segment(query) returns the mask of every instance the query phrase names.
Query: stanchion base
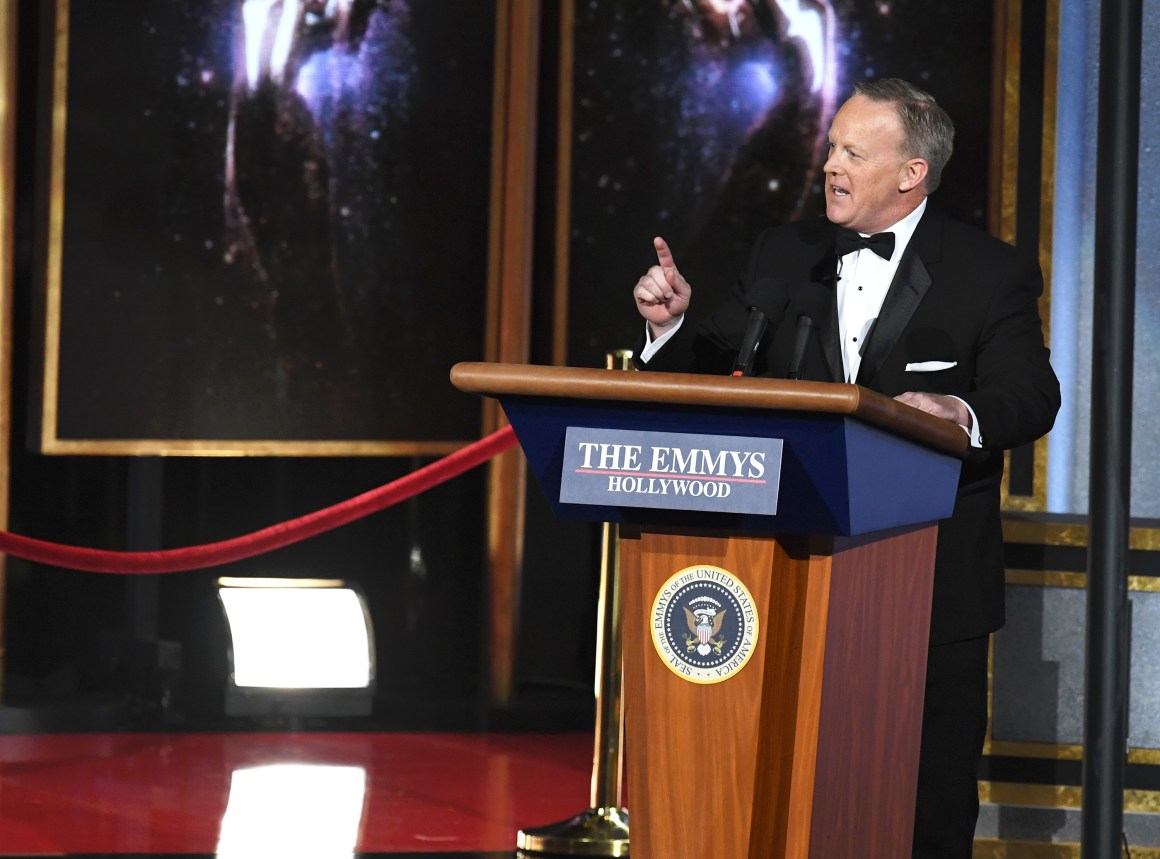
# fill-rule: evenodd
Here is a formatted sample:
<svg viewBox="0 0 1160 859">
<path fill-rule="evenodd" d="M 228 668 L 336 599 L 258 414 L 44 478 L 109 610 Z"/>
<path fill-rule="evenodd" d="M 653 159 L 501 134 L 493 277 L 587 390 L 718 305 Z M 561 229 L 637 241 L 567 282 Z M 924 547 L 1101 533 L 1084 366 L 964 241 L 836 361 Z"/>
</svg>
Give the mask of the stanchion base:
<svg viewBox="0 0 1160 859">
<path fill-rule="evenodd" d="M 538 855 L 612 857 L 629 857 L 629 814 L 624 808 L 599 808 L 586 811 L 569 820 L 532 829 L 519 830 L 517 841 L 518 857 L 530 858 Z"/>
</svg>

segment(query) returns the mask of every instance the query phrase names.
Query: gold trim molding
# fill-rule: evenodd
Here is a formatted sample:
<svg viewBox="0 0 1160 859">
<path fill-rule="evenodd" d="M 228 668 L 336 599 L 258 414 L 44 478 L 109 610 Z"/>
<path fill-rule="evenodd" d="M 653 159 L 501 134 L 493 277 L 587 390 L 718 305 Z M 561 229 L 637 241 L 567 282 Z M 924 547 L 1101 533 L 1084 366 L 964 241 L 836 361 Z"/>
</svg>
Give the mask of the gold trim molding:
<svg viewBox="0 0 1160 859">
<path fill-rule="evenodd" d="M 1008 805 L 1015 805 L 1052 808 L 1082 809 L 1083 789 L 1077 786 L 1030 784 L 984 781 L 980 780 L 979 785 L 980 802 Z M 1160 813 L 1160 791 L 1124 790 L 1124 812 L 1153 814 Z"/>
<path fill-rule="evenodd" d="M 9 522 L 10 459 L 11 439 L 12 314 L 13 293 L 16 102 L 17 3 L 5 2 L 0 5 L 0 529 L 7 529 Z M 4 671 L 6 660 L 5 631 L 7 556 L 0 556 L 0 701 L 4 695 Z"/>
<path fill-rule="evenodd" d="M 1088 527 L 1086 522 L 1060 523 L 1005 516 L 1003 522 L 1003 534 L 1005 542 L 1023 544 L 1083 547 L 1088 546 Z M 1160 551 L 1160 527 L 1139 526 L 1130 528 L 1129 535 L 1129 549 L 1143 551 Z"/>
<path fill-rule="evenodd" d="M 1079 844 L 1011 841 L 975 840 L 973 851 L 973 859 L 1081 859 L 1081 848 Z M 1160 859 L 1160 848 L 1130 846 L 1132 859 Z"/>
<path fill-rule="evenodd" d="M 1082 588 L 1087 586 L 1087 573 L 1043 570 L 1006 569 L 1006 583 L 1010 585 L 1021 585 L 1047 587 Z M 1140 592 L 1160 592 L 1160 576 L 1128 576 L 1128 590 Z"/>
<path fill-rule="evenodd" d="M 1083 746 L 1078 744 L 1061 744 L 1003 741 L 987 737 L 984 746 L 984 756 L 1025 758 L 1043 760 L 1083 760 Z M 1153 766 L 1160 765 L 1160 749 L 1140 748 L 1129 748 L 1128 753 L 1128 763 Z"/>
</svg>

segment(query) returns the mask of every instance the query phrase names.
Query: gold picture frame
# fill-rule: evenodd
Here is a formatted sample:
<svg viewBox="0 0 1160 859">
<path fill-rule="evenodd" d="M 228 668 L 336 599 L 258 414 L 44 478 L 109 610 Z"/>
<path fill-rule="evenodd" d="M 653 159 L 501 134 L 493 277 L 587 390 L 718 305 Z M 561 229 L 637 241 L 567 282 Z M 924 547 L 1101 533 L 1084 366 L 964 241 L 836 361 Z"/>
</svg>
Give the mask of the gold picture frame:
<svg viewBox="0 0 1160 859">
<path fill-rule="evenodd" d="M 117 128 L 94 124 L 92 117 L 102 112 L 102 104 L 70 103 L 70 99 L 91 96 L 95 89 L 84 76 L 92 72 L 77 71 L 79 97 L 70 95 L 70 56 L 78 55 L 78 43 L 86 39 L 96 40 L 115 30 L 107 26 L 93 27 L 94 16 L 122 14 L 108 6 L 95 13 L 89 5 L 70 7 L 69 0 L 45 4 L 53 13 L 51 109 L 46 111 L 51 149 L 47 180 L 47 213 L 40 257 L 44 330 L 41 351 L 42 380 L 37 439 L 40 452 L 48 454 L 243 456 L 430 456 L 448 453 L 474 440 L 489 424 L 481 414 L 480 403 L 453 390 L 444 372 L 457 360 L 494 358 L 498 336 L 494 313 L 505 301 L 502 291 L 523 288 L 497 276 L 489 260 L 497 256 L 499 239 L 493 211 L 504 191 L 496 186 L 495 164 L 504 154 L 489 147 L 506 139 L 493 133 L 505 114 L 505 91 L 494 87 L 490 76 L 473 73 L 486 63 L 493 76 L 503 28 L 510 26 L 511 11 L 506 0 L 480 6 L 471 14 L 491 16 L 495 29 L 463 26 L 451 19 L 445 32 L 431 29 L 436 16 L 430 5 L 407 0 L 372 3 L 355 0 L 334 4 L 340 9 L 372 8 L 386 22 L 362 22 L 364 40 L 369 41 L 371 26 L 382 40 L 395 39 L 389 46 L 409 50 L 416 76 L 431 71 L 428 83 L 413 82 L 405 97 L 411 99 L 409 121 L 416 126 L 429 125 L 443 117 L 443 130 L 459 125 L 460 142 L 443 151 L 429 139 L 405 138 L 413 129 L 398 131 L 397 138 L 407 140 L 415 159 L 412 168 L 420 174 L 432 199 L 424 199 L 418 221 L 427 228 L 447 220 L 456 243 L 468 247 L 469 254 L 442 253 L 432 238 L 430 247 L 413 245 L 421 226 L 406 234 L 403 215 L 395 225 L 401 238 L 395 247 L 421 261 L 411 263 L 408 296 L 400 300 L 401 312 L 390 314 L 390 334 L 384 324 L 381 336 L 371 325 L 387 319 L 386 298 L 362 299 L 360 304 L 346 296 L 346 328 L 339 333 L 358 344 L 339 357 L 337 347 L 316 362 L 305 347 L 271 359 L 279 346 L 240 347 L 223 334 L 217 344 L 205 333 L 220 324 L 209 315 L 196 320 L 201 327 L 184 339 L 204 339 L 213 358 L 201 361 L 216 372 L 208 374 L 182 368 L 185 352 L 151 351 L 147 343 L 134 353 L 128 348 L 144 326 L 111 327 L 106 335 L 113 347 L 107 350 L 83 333 L 90 319 L 97 325 L 112 317 L 111 300 L 89 300 L 94 273 L 93 255 L 69 257 L 79 231 L 69 233 L 70 212 L 83 211 L 65 191 L 101 168 L 99 161 L 86 153 L 102 141 L 96 133 L 78 140 L 72 137 L 71 112 L 89 123 L 87 130 L 113 134 L 103 143 L 112 162 L 122 142 L 131 148 L 144 120 Z M 218 34 L 234 26 L 232 68 L 220 56 L 201 57 L 200 78 L 181 85 L 213 90 L 222 113 L 211 120 L 218 138 L 227 140 L 220 157 L 221 186 L 213 191 L 226 200 L 223 231 L 249 227 L 254 234 L 261 219 L 255 207 L 230 221 L 231 176 L 241 171 L 232 160 L 240 147 L 237 96 L 252 72 L 249 63 L 275 63 L 267 57 L 259 60 L 241 51 L 245 48 L 241 9 L 246 0 L 220 0 L 203 10 L 184 14 L 233 14 L 232 23 L 222 20 L 213 24 Z M 269 279 L 265 296 L 253 290 L 247 299 L 235 299 L 222 287 L 232 320 L 224 324 L 251 336 L 240 338 L 242 342 L 291 342 L 289 323 L 268 337 L 270 329 L 283 324 L 277 320 L 278 303 L 288 304 L 284 296 L 292 291 Z M 408 45 L 396 34 L 409 24 L 417 34 L 425 21 L 421 37 L 436 42 L 452 32 L 471 33 L 458 38 L 487 40 L 487 44 L 471 44 L 462 53 L 467 71 L 456 74 L 434 63 L 423 64 L 424 48 L 417 38 Z M 214 250 L 223 261 L 219 270 L 203 277 L 208 284 L 217 276 L 232 278 L 231 286 L 243 281 L 250 272 L 272 268 L 271 255 L 245 258 L 246 240 L 223 235 Z M 317 257 L 328 253 L 332 271 L 345 264 L 344 275 L 359 274 L 359 262 L 373 255 L 364 248 L 374 242 L 349 240 L 336 251 L 337 239 Z M 112 291 L 111 282 L 127 272 L 148 283 L 148 273 L 141 274 L 155 259 L 146 253 L 130 263 L 138 268 L 127 268 L 122 258 L 109 267 L 99 288 Z M 177 342 L 183 342 L 181 325 L 193 302 L 179 303 L 176 299 L 161 312 L 171 329 L 177 322 Z M 450 320 L 441 313 L 448 283 L 463 290 L 452 301 L 463 304 L 463 320 Z M 295 311 L 300 328 L 311 336 L 320 318 L 317 301 Z M 327 207 L 334 219 L 331 226 L 334 233 L 355 233 L 337 219 L 350 217 L 347 208 L 331 199 Z M 159 105 L 142 99 L 142 105 L 117 108 L 120 119 L 156 110 Z M 87 60 L 99 47 L 118 55 L 128 53 L 122 44 L 80 46 Z M 136 21 L 120 29 L 157 38 L 149 22 Z M 311 139 L 303 133 L 296 144 L 315 153 L 323 143 L 321 132 Z M 333 35 L 354 24 L 313 21 L 312 26 Z M 295 399 L 270 390 L 280 384 L 301 395 L 300 400 L 285 405 L 285 414 L 278 414 L 281 404 Z M 483 102 L 484 120 L 473 122 L 466 103 Z M 449 175 L 442 191 L 430 181 L 438 167 Z M 342 74 L 352 73 L 337 64 L 351 59 L 335 56 L 327 59 Z M 149 302 L 169 287 L 158 277 Z M 133 96 L 121 87 L 109 86 L 119 101 Z M 320 158 L 302 160 L 302 172 L 317 168 Z M 384 183 L 405 181 L 396 174 L 386 175 L 391 166 L 384 164 Z M 166 177 L 175 173 L 143 164 L 142 174 L 152 170 Z M 369 197 L 365 180 L 351 198 Z M 105 351 L 127 353 L 106 365 Z M 468 153 L 463 159 L 474 159 L 470 170 L 453 155 Z M 295 274 L 293 257 L 282 269 L 291 277 Z M 333 195 L 338 167 L 334 167 L 328 185 Z M 468 201 L 456 221 L 456 200 Z M 337 338 L 318 337 L 321 350 Z M 360 296 L 375 287 L 368 275 Z M 527 331 L 505 333 L 526 342 Z M 350 133 L 349 127 L 326 132 L 333 136 Z M 160 151 L 158 159 L 175 158 L 174 151 Z M 150 188 L 147 192 L 162 197 L 167 188 Z M 276 120 L 285 123 L 287 112 L 282 106 Z M 131 228 L 139 228 L 142 220 L 125 219 Z M 398 200 L 384 200 L 374 215 Z M 150 375 L 151 386 L 143 390 L 139 382 Z M 139 182 L 125 194 L 143 193 Z M 205 46 L 181 46 L 189 54 Z M 143 43 L 140 52 L 155 50 L 157 46 Z M 127 62 L 123 56 L 115 56 L 110 65 Z M 103 236 L 97 233 L 95 238 L 85 237 L 94 246 Z M 421 193 L 411 188 L 411 200 L 420 199 Z M 455 230 L 470 218 L 469 230 Z M 127 415 L 120 424 L 109 415 Z M 333 261 L 345 251 L 349 261 Z M 469 81 L 472 91 L 456 90 Z M 132 247 L 128 239 L 115 251 Z M 299 95 L 303 89 L 301 75 L 296 86 Z M 201 396 L 215 386 L 224 390 Z M 295 387 L 296 372 L 305 380 Z M 432 44 L 425 56 L 430 57 L 437 48 Z M 349 55 L 363 56 L 347 45 Z M 397 347 L 383 344 L 401 338 Z M 302 199 L 310 198 L 310 189 L 302 192 Z M 121 301 L 131 288 L 124 285 Z M 281 246 L 293 246 L 293 236 Z M 249 360 L 255 353 L 263 356 L 257 361 Z M 461 276 L 470 264 L 470 277 Z M 375 228 L 361 224 L 364 233 Z M 385 271 L 387 262 L 375 260 Z M 125 204 L 119 200 L 110 200 L 110 205 Z M 158 268 L 169 261 L 157 259 Z M 446 271 L 446 282 L 437 274 Z M 152 431 L 160 424 L 164 432 Z M 221 78 L 232 75 L 229 84 Z M 424 236 L 436 232 L 426 228 Z M 148 410 L 155 399 L 155 411 Z M 403 84 L 390 94 L 397 95 Z M 326 109 L 337 110 L 332 102 Z"/>
</svg>

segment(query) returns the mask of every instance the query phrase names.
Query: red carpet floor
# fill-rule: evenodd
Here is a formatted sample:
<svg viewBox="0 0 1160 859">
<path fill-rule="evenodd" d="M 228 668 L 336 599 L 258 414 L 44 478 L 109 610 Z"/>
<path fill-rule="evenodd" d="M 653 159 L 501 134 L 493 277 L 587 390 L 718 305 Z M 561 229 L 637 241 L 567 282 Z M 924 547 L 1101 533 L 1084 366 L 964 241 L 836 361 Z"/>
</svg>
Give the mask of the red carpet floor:
<svg viewBox="0 0 1160 859">
<path fill-rule="evenodd" d="M 349 856 L 354 852 L 365 854 L 511 855 L 518 829 L 568 818 L 588 807 L 592 752 L 590 734 L 266 733 L 139 734 L 45 734 L 0 736 L 0 855 L 88 855 Z"/>
</svg>

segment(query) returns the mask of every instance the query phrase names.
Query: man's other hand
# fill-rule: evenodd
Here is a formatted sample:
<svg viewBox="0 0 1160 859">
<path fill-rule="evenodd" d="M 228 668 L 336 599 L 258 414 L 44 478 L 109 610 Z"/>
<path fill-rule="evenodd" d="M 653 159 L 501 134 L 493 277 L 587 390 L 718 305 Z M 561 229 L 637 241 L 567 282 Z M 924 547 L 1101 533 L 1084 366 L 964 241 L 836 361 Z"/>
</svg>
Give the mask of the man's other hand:
<svg viewBox="0 0 1160 859">
<path fill-rule="evenodd" d="M 972 421 L 970 412 L 962 401 L 954 397 L 944 395 L 916 392 L 906 392 L 895 397 L 896 400 L 933 415 L 970 429 Z"/>
<path fill-rule="evenodd" d="M 667 243 L 659 236 L 652 241 L 657 254 L 658 264 L 649 268 L 634 287 L 633 295 L 639 312 L 648 321 L 653 339 L 658 338 L 679 321 L 688 308 L 691 298 L 691 287 L 679 272 Z"/>
</svg>

